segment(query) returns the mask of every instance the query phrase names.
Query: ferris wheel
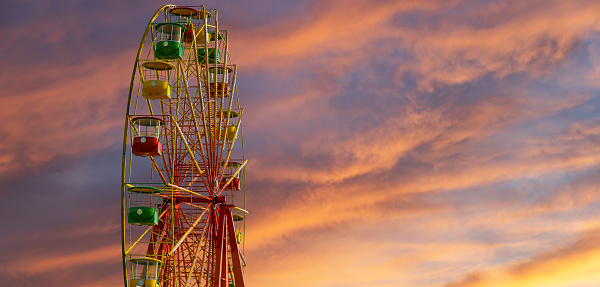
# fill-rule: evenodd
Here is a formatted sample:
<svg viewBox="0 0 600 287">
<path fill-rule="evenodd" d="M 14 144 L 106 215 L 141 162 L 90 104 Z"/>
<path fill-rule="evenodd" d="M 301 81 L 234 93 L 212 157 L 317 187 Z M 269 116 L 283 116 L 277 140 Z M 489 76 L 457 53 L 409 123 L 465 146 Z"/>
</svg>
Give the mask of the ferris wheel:
<svg viewBox="0 0 600 287">
<path fill-rule="evenodd" d="M 245 222 L 246 216 L 244 178 L 246 161 L 244 155 L 242 125 L 243 110 L 240 105 L 236 84 L 237 66 L 231 63 L 228 47 L 228 31 L 219 27 L 216 10 L 206 10 L 203 6 L 181 7 L 166 4 L 153 15 L 144 33 L 134 65 L 128 99 L 124 133 L 121 200 L 123 274 L 126 287 L 188 286 L 237 287 L 245 286 L 243 272 L 245 265 L 243 253 Z"/>
</svg>

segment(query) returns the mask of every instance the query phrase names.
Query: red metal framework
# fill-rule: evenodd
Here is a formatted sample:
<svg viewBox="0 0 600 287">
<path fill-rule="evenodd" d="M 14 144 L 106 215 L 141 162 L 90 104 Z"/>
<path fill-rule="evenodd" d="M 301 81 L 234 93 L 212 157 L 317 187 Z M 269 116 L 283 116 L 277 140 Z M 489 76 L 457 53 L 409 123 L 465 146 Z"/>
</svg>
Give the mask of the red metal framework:
<svg viewBox="0 0 600 287">
<path fill-rule="evenodd" d="M 237 66 L 231 63 L 228 51 L 228 31 L 219 29 L 216 10 L 207 10 L 203 7 L 178 7 L 167 4 L 157 11 L 148 25 L 140 46 L 132 77 L 124 135 L 122 191 L 122 229 L 124 282 L 126 286 L 211 286 L 216 287 L 245 286 L 243 274 L 245 263 L 243 256 L 243 228 L 235 227 L 234 220 L 245 220 L 244 170 L 247 161 L 244 157 L 242 126 L 243 109 L 240 107 L 236 84 Z M 138 134 L 130 119 L 141 117 L 161 119 L 160 143 L 161 152 L 131 153 L 132 135 Z M 157 279 L 138 270 L 151 270 L 136 267 L 149 262 L 159 267 Z M 144 220 L 144 212 L 157 213 L 158 221 Z M 137 135 L 136 142 L 145 141 L 144 137 Z M 140 196 L 141 190 L 152 191 Z M 135 267 L 138 272 L 134 276 L 131 271 Z"/>
</svg>

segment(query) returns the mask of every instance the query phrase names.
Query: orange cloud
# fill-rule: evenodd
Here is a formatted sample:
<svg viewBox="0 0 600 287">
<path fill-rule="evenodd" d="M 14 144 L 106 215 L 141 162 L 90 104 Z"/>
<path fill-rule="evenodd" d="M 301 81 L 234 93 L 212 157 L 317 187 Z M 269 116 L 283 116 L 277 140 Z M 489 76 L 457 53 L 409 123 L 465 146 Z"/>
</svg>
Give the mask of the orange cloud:
<svg viewBox="0 0 600 287">
<path fill-rule="evenodd" d="M 446 287 L 472 287 L 513 286 L 522 287 L 545 286 L 551 287 L 576 286 L 593 286 L 600 281 L 600 275 L 597 271 L 600 266 L 600 231 L 596 229 L 585 233 L 576 241 L 569 245 L 552 251 L 547 251 L 527 260 L 508 267 L 502 267 L 490 268 L 467 275 L 465 279 L 461 281 L 444 285 Z"/>
<path fill-rule="evenodd" d="M 299 60 L 309 58 L 314 55 L 334 50 L 338 52 L 358 50 L 381 35 L 380 28 L 394 14 L 402 11 L 423 10 L 429 10 L 441 6 L 451 6 L 453 1 L 431 1 L 401 1 L 380 3 L 371 1 L 353 1 L 351 5 L 343 1 L 334 1 L 319 3 L 310 14 L 304 18 L 308 20 L 300 27 L 291 28 L 286 25 L 272 25 L 265 27 L 261 27 L 253 31 L 248 31 L 234 39 L 232 43 L 241 43 L 232 47 L 232 53 L 236 55 L 237 62 L 241 65 L 259 69 L 265 67 L 287 65 Z M 243 49 L 247 45 L 251 45 L 252 49 Z"/>
<path fill-rule="evenodd" d="M 12 273 L 20 273 L 29 275 L 73 268 L 76 266 L 81 266 L 93 264 L 99 264 L 103 262 L 113 262 L 120 259 L 121 248 L 120 244 L 118 245 L 104 246 L 96 249 L 80 252 L 54 255 L 44 254 L 39 254 L 35 256 L 22 258 L 7 265 L 0 266 L 0 271 Z"/>
<path fill-rule="evenodd" d="M 300 233 L 341 225 L 356 223 L 367 224 L 389 215 L 381 206 L 404 195 L 409 199 L 411 194 L 424 193 L 434 194 L 440 191 L 450 192 L 470 188 L 485 188 L 495 184 L 547 176 L 559 173 L 581 171 L 597 166 L 600 162 L 600 152 L 599 148 L 587 147 L 590 139 L 581 135 L 574 143 L 568 135 L 562 142 L 555 139 L 574 133 L 572 128 L 556 132 L 556 138 L 515 138 L 525 144 L 509 145 L 512 158 L 508 160 L 496 160 L 506 152 L 493 146 L 492 136 L 504 132 L 522 121 L 547 117 L 572 108 L 584 102 L 588 97 L 576 97 L 569 100 L 549 101 L 542 103 L 524 101 L 520 103 L 506 103 L 492 99 L 467 108 L 445 122 L 440 119 L 445 112 L 437 111 L 439 116 L 432 116 L 433 112 L 427 112 L 421 117 L 408 117 L 405 124 L 410 127 L 403 130 L 400 120 L 389 125 L 390 137 L 376 137 L 369 132 L 352 136 L 349 142 L 332 140 L 313 145 L 307 152 L 351 152 L 368 155 L 332 164 L 323 169 L 297 166 L 270 166 L 255 162 L 255 169 L 262 173 L 249 175 L 279 182 L 284 186 L 290 182 L 308 182 L 310 187 L 290 198 L 284 203 L 272 208 L 254 221 L 247 231 L 248 248 L 252 250 L 270 245 Z M 510 210 L 505 213 L 494 212 L 492 222 L 507 224 L 562 210 L 568 210 L 583 206 L 597 200 L 598 196 L 591 196 L 594 187 L 585 187 L 586 191 L 561 193 L 550 201 L 534 203 L 521 210 Z M 430 144 L 432 150 L 418 156 L 424 161 L 434 166 L 434 170 L 406 175 L 398 174 L 395 180 L 389 180 L 390 168 L 407 152 L 424 143 Z M 409 216 L 453 208 L 445 205 L 438 206 L 423 202 L 415 202 L 414 208 L 407 208 L 401 216 Z M 406 147 L 393 140 L 411 139 L 411 131 L 419 131 L 417 135 L 433 133 L 426 137 L 420 137 L 418 142 Z M 469 150 L 476 145 L 491 146 L 492 152 L 488 154 Z M 572 145 L 586 146 L 585 153 L 572 153 Z M 433 121 L 420 127 L 412 126 L 419 118 Z M 503 208 L 504 202 L 492 202 L 491 209 Z M 362 174 L 371 179 L 381 177 L 381 181 L 360 179 Z M 460 145 L 466 138 L 471 140 L 471 146 Z M 356 145 L 356 140 L 364 139 L 364 144 Z M 462 156 L 448 159 L 449 155 L 462 154 Z M 583 134 L 594 134 L 593 128 Z M 535 109 L 526 108 L 533 104 Z M 484 213 L 478 216 L 489 216 Z"/>
<path fill-rule="evenodd" d="M 453 145 L 466 139 L 484 140 L 491 135 L 524 121 L 546 117 L 571 108 L 584 102 L 590 97 L 584 96 L 554 101 L 548 99 L 544 102 L 531 98 L 524 98 L 515 100 L 492 98 L 466 107 L 445 106 L 440 108 L 420 111 L 410 106 L 398 110 L 401 117 L 393 115 L 387 118 L 377 127 L 367 130 L 354 130 L 352 126 L 333 130 L 314 130 L 311 138 L 296 139 L 302 157 L 311 157 L 322 153 L 332 158 L 322 166 L 304 166 L 287 162 L 268 162 L 254 161 L 253 166 L 261 172 L 251 175 L 255 178 L 262 178 L 277 181 L 304 181 L 318 183 L 335 183 L 360 175 L 388 170 L 403 156 L 418 146 L 424 144 L 431 144 L 433 149 L 426 160 L 441 166 L 444 162 L 436 159 L 455 152 Z M 292 109 L 307 110 L 307 117 L 316 116 L 322 111 L 320 107 L 312 108 L 313 103 L 308 100 L 294 104 Z M 539 156 L 541 142 L 536 144 L 526 151 L 538 154 L 522 155 L 528 157 Z M 546 144 L 543 151 L 553 153 L 550 149 L 557 149 L 555 153 L 560 153 L 564 146 Z M 478 155 L 473 160 L 483 163 L 498 154 Z M 278 133 L 284 140 L 293 133 Z M 284 105 L 279 105 L 280 109 L 265 109 L 271 111 L 281 111 Z M 318 98 L 312 95 L 308 99 Z"/>
<path fill-rule="evenodd" d="M 288 247 L 278 252 L 254 257 L 253 264 L 248 266 L 249 284 L 265 286 L 279 286 L 283 284 L 290 286 L 329 286 L 339 284 L 353 284 L 359 286 L 393 286 L 399 284 L 407 284 L 415 287 L 414 282 L 421 280 L 426 269 L 418 263 L 433 260 L 448 259 L 456 263 L 460 262 L 461 255 L 485 252 L 483 248 L 466 244 L 420 243 L 400 242 L 391 238 L 380 238 L 376 241 L 369 240 L 369 237 L 350 227 L 335 230 L 338 234 L 324 230 L 320 233 L 306 234 L 290 237 L 286 245 Z M 388 234 L 393 235 L 395 231 L 389 230 Z"/>
<path fill-rule="evenodd" d="M 598 3 L 591 1 L 577 2 L 553 1 L 518 3 L 489 3 L 483 7 L 478 16 L 491 22 L 489 27 L 467 26 L 441 26 L 424 33 L 421 29 L 397 29 L 389 32 L 411 44 L 410 50 L 415 53 L 415 61 L 398 68 L 397 75 L 399 76 L 408 71 L 417 71 L 422 77 L 420 88 L 429 91 L 440 85 L 453 85 L 469 82 L 491 72 L 498 78 L 511 74 L 525 72 L 538 76 L 548 72 L 551 66 L 565 60 L 567 54 L 577 46 L 577 41 L 600 28 L 595 16 L 600 10 Z"/>
<path fill-rule="evenodd" d="M 600 164 L 600 153 L 593 156 L 584 155 L 566 159 L 558 158 L 552 161 L 538 160 L 527 162 L 502 164 L 481 162 L 463 169 L 440 171 L 433 174 L 418 175 L 414 178 L 396 182 L 380 182 L 358 184 L 354 183 L 316 186 L 296 196 L 274 210 L 270 210 L 268 216 L 255 219 L 255 225 L 249 227 L 247 234 L 249 248 L 253 248 L 285 237 L 295 233 L 342 223 L 346 224 L 358 220 L 362 222 L 373 220 L 384 214 L 377 207 L 401 194 L 434 192 L 439 191 L 451 191 L 459 189 L 481 187 L 496 183 L 544 175 L 571 169 L 583 169 Z M 598 197 L 591 197 L 580 204 L 584 204 Z M 552 205 L 552 209 L 561 208 L 561 204 Z M 409 214 L 416 211 L 408 209 Z M 391 187 L 389 183 L 395 183 Z"/>
<path fill-rule="evenodd" d="M 448 25 L 432 25 L 428 27 L 393 26 L 393 20 L 398 14 L 416 11 L 433 12 L 451 10 L 460 1 L 404 1 L 377 3 L 366 1 L 353 1 L 352 5 L 345 5 L 334 2 L 319 5 L 313 12 L 305 17 L 308 21 L 299 28 L 291 28 L 286 24 L 262 27 L 241 35 L 236 40 L 246 45 L 231 45 L 239 65 L 263 70 L 272 66 L 291 65 L 296 62 L 316 58 L 323 63 L 322 67 L 331 67 L 330 72 L 337 73 L 336 63 L 352 55 L 352 63 L 367 61 L 374 56 L 364 49 L 378 40 L 386 40 L 411 53 L 411 61 L 399 64 L 396 74 L 399 79 L 406 72 L 420 75 L 419 85 L 423 90 L 430 91 L 439 84 L 450 85 L 465 83 L 489 73 L 502 77 L 511 74 L 525 72 L 538 76 L 544 74 L 548 67 L 565 60 L 567 54 L 577 46 L 577 41 L 600 28 L 595 20 L 600 6 L 592 1 L 570 2 L 561 1 L 517 3 L 487 3 L 477 10 L 464 11 L 472 18 L 481 19 L 481 25 L 452 25 L 458 17 L 448 16 Z M 313 55 L 331 52 L 331 57 L 320 59 Z M 243 49 L 248 43 L 254 49 Z M 387 51 L 385 47 L 378 47 L 378 51 Z M 390 58 L 393 63 L 398 59 Z"/>
<path fill-rule="evenodd" d="M 130 78 L 130 53 L 123 53 L 108 59 L 102 58 L 91 58 L 79 65 L 36 67 L 22 67 L 18 70 L 3 70 L 0 74 L 4 82 L 9 83 L 14 80 L 19 85 L 30 87 L 20 94 L 12 94 L 3 98 L 2 113 L 0 113 L 0 120 L 6 124 L 0 126 L 0 132 L 4 137 L 0 145 L 3 154 L 0 158 L 0 172 L 7 173 L 29 167 L 35 167 L 62 156 L 77 155 L 105 148 L 117 140 L 108 133 L 124 125 L 123 118 L 114 116 L 125 113 L 124 103 L 127 96 L 127 91 L 123 79 Z M 35 85 L 36 80 L 44 84 Z M 44 83 L 46 79 L 52 80 Z"/>
</svg>

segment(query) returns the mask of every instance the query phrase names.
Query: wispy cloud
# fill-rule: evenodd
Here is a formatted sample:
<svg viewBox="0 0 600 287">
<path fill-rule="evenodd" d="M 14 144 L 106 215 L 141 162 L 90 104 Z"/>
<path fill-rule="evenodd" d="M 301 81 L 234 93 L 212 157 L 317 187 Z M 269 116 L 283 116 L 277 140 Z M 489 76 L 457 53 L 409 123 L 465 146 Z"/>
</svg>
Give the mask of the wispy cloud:
<svg viewBox="0 0 600 287">
<path fill-rule="evenodd" d="M 239 90 L 244 112 L 244 138 L 250 160 L 246 172 L 249 215 L 246 227 L 246 277 L 251 285 L 270 286 L 576 286 L 598 281 L 597 240 L 599 144 L 597 53 L 600 5 L 594 1 L 495 1 L 318 1 L 302 7 L 302 17 L 267 17 L 272 1 L 255 2 L 254 14 L 236 20 L 265 16 L 260 23 L 235 23 L 230 47 L 233 61 L 240 66 Z M 118 27 L 135 25 L 149 16 L 131 7 L 93 7 L 73 2 L 71 8 L 64 6 L 57 16 L 42 10 L 55 7 L 47 4 L 30 8 L 33 19 L 0 28 L 2 34 L 26 44 L 32 56 L 2 41 L 0 49 L 12 58 L 1 60 L 0 83 L 4 88 L 0 132 L 0 172 L 6 177 L 29 174 L 43 184 L 50 180 L 34 176 L 59 163 L 55 159 L 78 157 L 120 147 L 126 98 L 136 42 Z M 87 270 L 100 263 L 105 273 L 119 272 L 120 246 L 96 242 L 100 236 L 115 233 L 115 225 L 78 227 L 56 220 L 57 229 L 77 239 L 72 248 L 51 245 L 64 239 L 39 223 L 39 233 L 15 232 L 8 241 L 18 247 L 14 239 L 46 235 L 35 256 L 21 256 L 9 249 L 0 268 L 0 274 L 68 282 L 48 274 Z M 40 208 L 58 218 L 64 218 L 75 200 L 62 192 L 65 199 L 48 201 L 59 206 L 44 206 L 44 198 L 28 198 L 24 206 Z M 85 202 L 82 198 L 101 198 L 93 188 L 94 195 L 80 195 L 77 208 L 101 219 L 110 208 Z M 102 196 L 118 205 L 118 187 Z M 69 173 L 54 180 L 77 181 L 78 173 Z M 107 275 L 105 283 L 120 284 L 121 276 Z M 117 182 L 119 178 L 97 178 L 94 182 Z M 86 49 L 69 49 L 65 42 L 75 43 Z M 108 163 L 93 161 L 108 170 Z"/>
<path fill-rule="evenodd" d="M 574 243 L 553 250 L 544 252 L 522 262 L 516 263 L 506 267 L 501 267 L 478 271 L 468 274 L 465 279 L 458 282 L 443 285 L 447 287 L 488 286 L 592 286 L 600 280 L 600 276 L 597 271 L 600 264 L 598 257 L 600 253 L 600 247 L 598 243 L 599 231 L 596 229 L 581 235 Z"/>
</svg>

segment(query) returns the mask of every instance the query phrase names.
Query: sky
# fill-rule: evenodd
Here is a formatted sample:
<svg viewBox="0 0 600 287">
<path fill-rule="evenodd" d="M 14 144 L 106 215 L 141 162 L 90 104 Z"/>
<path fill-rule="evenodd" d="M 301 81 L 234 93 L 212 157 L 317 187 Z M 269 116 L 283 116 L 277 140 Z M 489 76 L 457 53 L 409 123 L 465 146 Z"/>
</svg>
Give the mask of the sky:
<svg viewBox="0 0 600 287">
<path fill-rule="evenodd" d="M 229 30 L 231 59 L 238 65 L 238 90 L 244 111 L 247 209 L 245 278 L 248 286 L 459 287 L 587 287 L 600 286 L 600 69 L 600 1 L 524 0 L 516 1 L 448 0 L 211 1 L 171 1 L 175 5 L 199 5 L 218 10 L 219 25 Z M 8 0 L 0 8 L 0 166 L 0 280 L 3 286 L 122 286 L 120 234 L 120 179 L 123 127 L 129 83 L 139 41 L 152 14 L 166 2 L 156 1 L 58 1 Z"/>
</svg>

